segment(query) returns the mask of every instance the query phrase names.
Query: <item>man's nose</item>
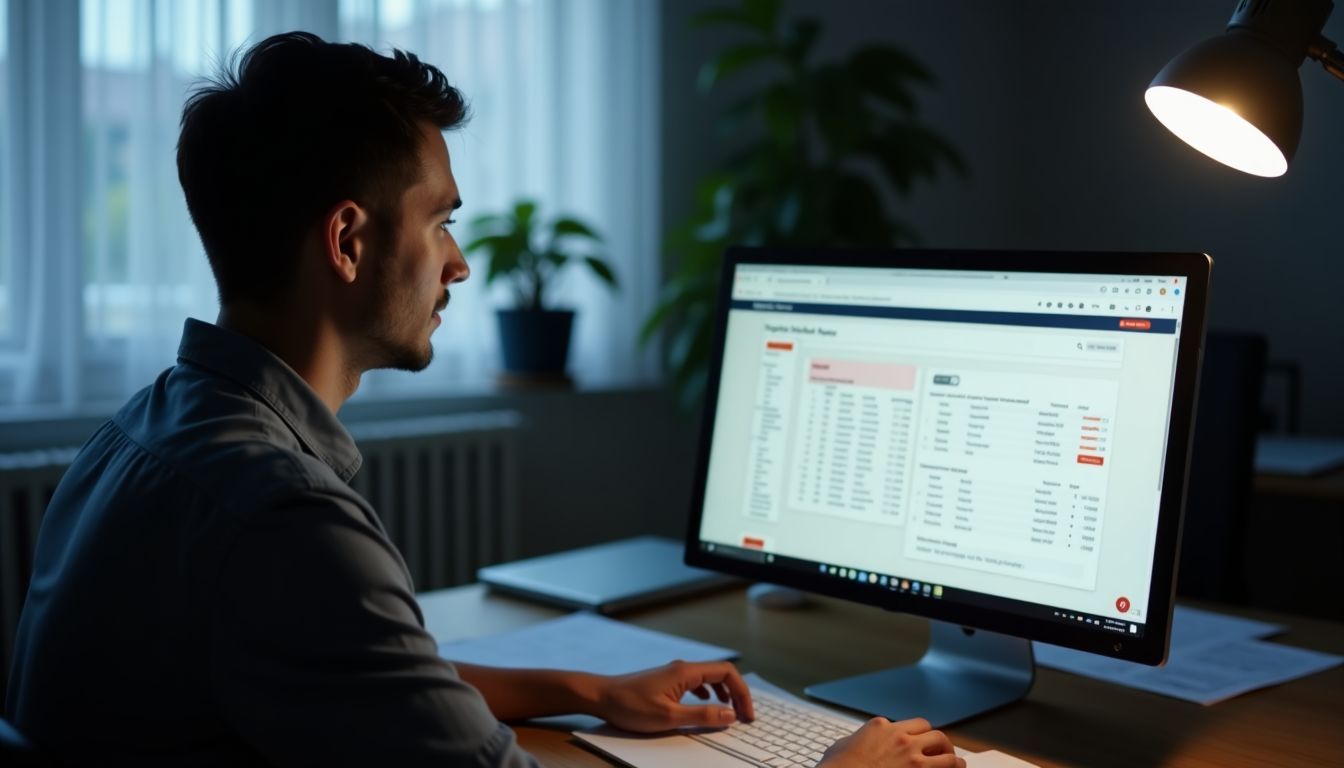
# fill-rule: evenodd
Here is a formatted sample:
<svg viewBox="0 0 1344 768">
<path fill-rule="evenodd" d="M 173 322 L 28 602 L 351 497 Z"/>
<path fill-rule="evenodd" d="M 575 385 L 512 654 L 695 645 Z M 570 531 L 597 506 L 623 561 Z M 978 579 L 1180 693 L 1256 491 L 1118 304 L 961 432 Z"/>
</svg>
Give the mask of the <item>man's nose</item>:
<svg viewBox="0 0 1344 768">
<path fill-rule="evenodd" d="M 460 283 L 468 279 L 470 275 L 470 269 L 460 248 L 453 242 L 449 259 L 445 265 L 444 278 L 444 283 Z"/>
</svg>

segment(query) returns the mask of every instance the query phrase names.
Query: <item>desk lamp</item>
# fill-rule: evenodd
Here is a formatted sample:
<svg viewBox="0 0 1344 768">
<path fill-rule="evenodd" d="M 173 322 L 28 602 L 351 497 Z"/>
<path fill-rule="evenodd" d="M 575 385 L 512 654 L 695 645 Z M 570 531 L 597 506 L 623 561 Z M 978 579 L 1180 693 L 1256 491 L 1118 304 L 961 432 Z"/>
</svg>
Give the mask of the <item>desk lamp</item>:
<svg viewBox="0 0 1344 768">
<path fill-rule="evenodd" d="M 1317 60 L 1330 73 L 1344 80 L 1344 53 L 1320 33 L 1333 8 L 1332 0 L 1240 0 L 1224 34 L 1194 45 L 1171 60 L 1154 78 L 1144 97 L 1156 118 L 1178 137 L 1209 157 L 1243 172 L 1268 178 L 1284 175 L 1299 143 L 1302 120 L 1302 91 L 1297 71 L 1307 57 Z"/>
</svg>

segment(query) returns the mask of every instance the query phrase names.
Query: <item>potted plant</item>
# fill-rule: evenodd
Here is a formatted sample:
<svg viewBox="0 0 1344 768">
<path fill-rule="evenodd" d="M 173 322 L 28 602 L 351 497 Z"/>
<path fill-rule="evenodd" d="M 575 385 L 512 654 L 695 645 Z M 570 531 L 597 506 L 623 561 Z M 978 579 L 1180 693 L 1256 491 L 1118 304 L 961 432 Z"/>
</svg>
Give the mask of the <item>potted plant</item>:
<svg viewBox="0 0 1344 768">
<path fill-rule="evenodd" d="M 735 29 L 741 38 L 704 63 L 697 86 L 707 92 L 734 80 L 736 102 L 720 116 L 720 130 L 738 149 L 722 167 L 698 183 L 693 214 L 668 236 L 666 247 L 673 266 L 658 303 L 645 322 L 640 338 L 646 343 L 665 327 L 664 357 L 683 406 L 693 408 L 703 396 L 722 254 L 729 244 L 795 246 L 889 246 L 916 240 L 913 229 L 893 215 L 887 202 L 909 193 L 916 181 L 933 179 L 946 169 L 965 174 L 965 165 L 958 151 L 917 117 L 915 87 L 932 81 L 931 74 L 906 52 L 886 44 L 865 46 L 838 60 L 820 60 L 812 53 L 822 27 L 815 19 L 782 19 L 780 0 L 744 0 L 701 12 L 692 20 L 696 26 Z"/>
<path fill-rule="evenodd" d="M 568 382 L 565 372 L 574 314 L 574 310 L 552 307 L 550 290 L 559 274 L 572 264 L 583 264 L 597 277 L 614 290 L 618 286 L 614 272 L 598 251 L 603 240 L 590 226 L 572 217 L 558 217 L 545 226 L 539 221 L 536 202 L 525 200 L 516 203 L 511 212 L 481 215 L 471 221 L 471 232 L 474 238 L 465 248 L 467 254 L 482 253 L 489 259 L 484 281 L 488 287 L 501 279 L 507 280 L 514 297 L 514 307 L 496 311 L 506 378 L 527 382 Z"/>
</svg>

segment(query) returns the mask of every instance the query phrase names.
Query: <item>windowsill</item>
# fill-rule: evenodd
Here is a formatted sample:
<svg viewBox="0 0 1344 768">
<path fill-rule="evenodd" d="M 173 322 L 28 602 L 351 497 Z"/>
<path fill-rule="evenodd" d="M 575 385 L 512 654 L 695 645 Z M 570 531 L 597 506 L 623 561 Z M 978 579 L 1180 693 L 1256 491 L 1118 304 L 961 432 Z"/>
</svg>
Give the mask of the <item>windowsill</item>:
<svg viewBox="0 0 1344 768">
<path fill-rule="evenodd" d="M 355 424 L 386 419 L 404 418 L 431 413 L 436 415 L 522 408 L 544 407 L 557 401 L 632 397 L 673 398 L 661 385 L 654 383 L 610 383 L 587 385 L 577 381 L 574 386 L 520 389 L 494 386 L 462 389 L 436 396 L 352 402 L 340 410 L 339 416 L 344 423 Z M 0 452 L 21 451 L 80 445 L 124 403 L 118 402 L 86 407 L 74 413 L 62 412 L 56 408 L 29 408 L 25 413 L 0 417 Z"/>
</svg>

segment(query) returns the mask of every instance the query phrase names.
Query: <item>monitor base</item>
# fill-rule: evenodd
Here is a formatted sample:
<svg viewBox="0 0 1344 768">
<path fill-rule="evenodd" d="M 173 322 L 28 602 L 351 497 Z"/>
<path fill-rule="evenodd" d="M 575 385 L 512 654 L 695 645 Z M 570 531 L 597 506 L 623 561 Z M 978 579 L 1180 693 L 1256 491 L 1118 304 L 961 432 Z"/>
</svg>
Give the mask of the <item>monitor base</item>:
<svg viewBox="0 0 1344 768">
<path fill-rule="evenodd" d="M 851 709 L 885 717 L 893 721 L 922 716 L 938 729 L 1024 698 L 1033 684 L 1035 667 L 1031 641 L 981 630 L 970 630 L 942 622 L 931 621 L 929 646 L 922 658 L 914 664 L 813 685 L 805 689 L 806 695 Z"/>
</svg>

